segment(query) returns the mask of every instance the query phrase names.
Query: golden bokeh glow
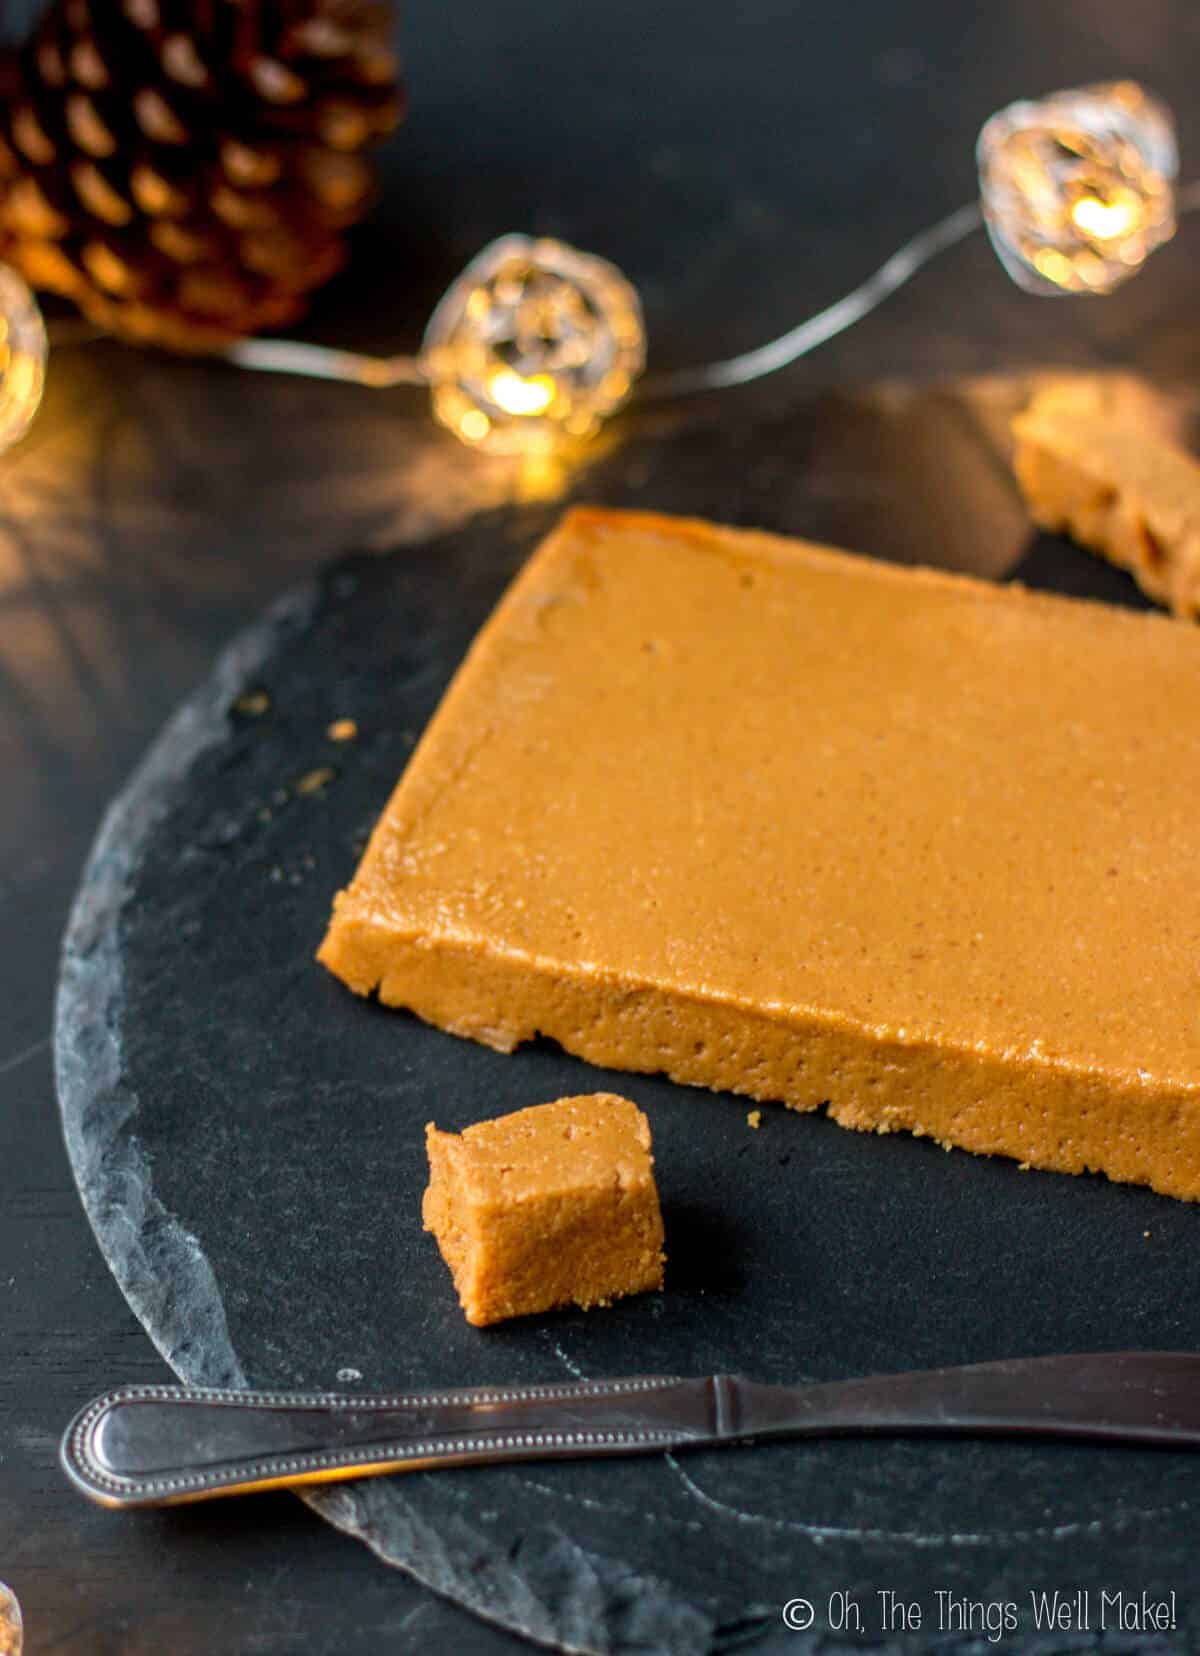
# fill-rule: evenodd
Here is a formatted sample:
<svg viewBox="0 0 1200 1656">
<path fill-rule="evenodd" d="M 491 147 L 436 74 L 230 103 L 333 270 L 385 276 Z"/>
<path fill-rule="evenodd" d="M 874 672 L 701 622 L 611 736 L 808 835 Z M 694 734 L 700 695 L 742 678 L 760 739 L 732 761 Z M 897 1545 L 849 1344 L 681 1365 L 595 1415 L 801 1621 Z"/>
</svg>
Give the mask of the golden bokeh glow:
<svg viewBox="0 0 1200 1656">
<path fill-rule="evenodd" d="M 0 264 L 0 451 L 7 449 L 24 435 L 36 414 L 42 398 L 47 348 L 45 327 L 37 300 L 22 277 L 10 267 Z"/>
<path fill-rule="evenodd" d="M 499 369 L 492 373 L 487 383 L 488 395 L 505 413 L 520 417 L 535 417 L 545 413 L 555 396 L 555 385 L 549 375 L 543 373 L 526 378 L 509 369 Z"/>
<path fill-rule="evenodd" d="M 482 442 L 488 435 L 490 430 L 490 422 L 485 414 L 477 409 L 469 409 L 461 415 L 458 426 L 459 432 L 464 439 L 472 443 Z"/>
<path fill-rule="evenodd" d="M 1100 240 L 1111 240 L 1125 235 L 1138 224 L 1140 215 L 1136 199 L 1129 196 L 1106 202 L 1093 195 L 1084 195 L 1072 207 L 1072 217 L 1076 226 L 1087 235 Z"/>
</svg>

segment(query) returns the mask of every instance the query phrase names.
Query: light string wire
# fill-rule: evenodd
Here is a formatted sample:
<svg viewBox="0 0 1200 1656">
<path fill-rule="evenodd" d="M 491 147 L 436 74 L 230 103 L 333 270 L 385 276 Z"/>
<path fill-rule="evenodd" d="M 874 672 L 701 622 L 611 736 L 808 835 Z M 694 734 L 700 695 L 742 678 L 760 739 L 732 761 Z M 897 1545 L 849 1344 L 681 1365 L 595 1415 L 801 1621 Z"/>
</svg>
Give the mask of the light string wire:
<svg viewBox="0 0 1200 1656">
<path fill-rule="evenodd" d="M 788 366 L 863 319 L 942 252 L 959 243 L 983 223 L 981 207 L 976 201 L 958 208 L 907 241 L 858 287 L 775 339 L 731 358 L 690 369 L 648 377 L 640 387 L 643 397 L 666 398 L 713 389 L 724 389 L 753 382 Z"/>
<path fill-rule="evenodd" d="M 654 401 L 747 384 L 787 367 L 864 319 L 938 256 L 964 240 L 983 224 L 983 211 L 977 200 L 955 209 L 908 240 L 856 288 L 771 341 L 730 358 L 690 368 L 645 376 L 635 391 L 636 401 Z M 251 340 L 235 343 L 223 353 L 227 361 L 248 369 L 301 375 L 377 388 L 427 383 L 420 356 L 376 357 L 284 340 Z M 1200 178 L 1178 189 L 1176 203 L 1180 215 L 1200 208 Z"/>
<path fill-rule="evenodd" d="M 983 224 L 982 206 L 976 201 L 962 205 L 909 239 L 855 289 L 774 339 L 728 359 L 642 378 L 634 395 L 637 401 L 661 400 L 752 383 L 794 363 L 865 318 L 943 252 L 960 243 Z M 244 370 L 282 374 L 377 389 L 428 385 L 429 377 L 420 354 L 377 356 L 292 340 L 253 338 L 236 342 L 216 354 L 218 358 Z M 106 336 L 103 330 L 82 321 L 67 320 L 51 324 L 50 341 L 56 347 L 85 344 Z M 1200 208 L 1199 178 L 1178 189 L 1175 205 L 1180 216 Z"/>
<path fill-rule="evenodd" d="M 854 290 L 777 338 L 730 359 L 643 378 L 634 393 L 637 400 L 660 400 L 748 383 L 785 367 L 860 321 L 941 252 L 965 238 L 982 223 L 982 211 L 977 201 L 960 207 L 910 239 Z M 405 355 L 381 357 L 286 340 L 250 339 L 234 343 L 218 354 L 225 360 L 243 369 L 303 376 L 379 389 L 428 383 L 421 356 Z"/>
</svg>

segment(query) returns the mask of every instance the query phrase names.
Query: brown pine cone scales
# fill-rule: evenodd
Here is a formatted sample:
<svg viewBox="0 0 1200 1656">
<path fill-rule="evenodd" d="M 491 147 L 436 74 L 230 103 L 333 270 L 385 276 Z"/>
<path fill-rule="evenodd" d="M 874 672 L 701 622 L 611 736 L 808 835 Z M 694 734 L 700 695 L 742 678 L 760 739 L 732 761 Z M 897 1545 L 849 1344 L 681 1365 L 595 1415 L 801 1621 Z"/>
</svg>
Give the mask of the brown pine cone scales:
<svg viewBox="0 0 1200 1656">
<path fill-rule="evenodd" d="M 28 43 L 0 63 L 0 254 L 36 286 L 66 294 L 96 323 L 131 340 L 187 350 L 213 349 L 237 337 L 291 322 L 304 310 L 308 294 L 345 262 L 345 229 L 363 214 L 374 194 L 374 174 L 362 151 L 393 128 L 401 114 L 401 95 L 390 45 L 390 7 L 370 0 L 56 0 Z"/>
</svg>

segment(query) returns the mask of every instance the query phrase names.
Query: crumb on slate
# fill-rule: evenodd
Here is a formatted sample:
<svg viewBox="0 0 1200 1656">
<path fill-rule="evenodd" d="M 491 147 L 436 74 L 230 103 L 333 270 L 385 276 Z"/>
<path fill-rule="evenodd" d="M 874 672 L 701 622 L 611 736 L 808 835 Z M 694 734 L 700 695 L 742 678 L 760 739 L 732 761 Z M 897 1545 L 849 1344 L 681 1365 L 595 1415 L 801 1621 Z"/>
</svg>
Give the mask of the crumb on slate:
<svg viewBox="0 0 1200 1656">
<path fill-rule="evenodd" d="M 354 740 L 358 733 L 357 722 L 351 718 L 340 718 L 330 723 L 327 729 L 327 737 L 336 742 L 346 742 Z"/>
<path fill-rule="evenodd" d="M 308 772 L 295 783 L 295 793 L 302 795 L 310 795 L 319 792 L 333 779 L 336 773 L 332 767 L 326 766 L 316 768 Z"/>
<path fill-rule="evenodd" d="M 234 710 L 241 714 L 253 717 L 258 717 L 265 713 L 271 705 L 268 693 L 261 688 L 243 693 L 237 697 L 234 703 Z"/>
<path fill-rule="evenodd" d="M 755 1109 L 748 1112 L 746 1119 L 749 1126 L 753 1129 L 757 1130 L 761 1127 L 762 1114 L 761 1110 Z"/>
</svg>

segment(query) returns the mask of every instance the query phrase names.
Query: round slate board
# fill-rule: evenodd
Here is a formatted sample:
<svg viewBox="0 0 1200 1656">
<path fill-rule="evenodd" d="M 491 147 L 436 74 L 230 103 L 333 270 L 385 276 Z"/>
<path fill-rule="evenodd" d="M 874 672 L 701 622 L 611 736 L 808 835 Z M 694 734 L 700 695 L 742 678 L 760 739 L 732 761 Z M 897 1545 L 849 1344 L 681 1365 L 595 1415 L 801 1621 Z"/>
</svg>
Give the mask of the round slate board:
<svg viewBox="0 0 1200 1656">
<path fill-rule="evenodd" d="M 852 1135 L 824 1119 L 767 1108 L 752 1132 L 745 1101 L 592 1068 L 545 1043 L 504 1057 L 353 997 L 312 962 L 335 890 L 348 880 L 374 820 L 477 626 L 560 506 L 491 515 L 432 545 L 338 563 L 240 637 L 162 735 L 103 824 L 69 925 L 58 1011 L 58 1069 L 67 1145 L 97 1238 L 133 1308 L 180 1377 L 205 1384 L 384 1389 L 635 1373 L 732 1371 L 789 1381 L 1070 1349 L 1194 1345 L 1200 1337 L 1198 1211 L 1103 1179 L 1045 1176 L 905 1138 Z M 435 1589 L 506 1626 L 577 1651 L 692 1652 L 782 1640 L 781 1605 L 800 1594 L 815 1604 L 815 1627 L 788 1648 L 839 1645 L 839 1592 L 857 1599 L 863 1631 L 882 1636 L 881 1588 L 923 1605 L 923 1630 L 890 1646 L 994 1648 L 943 1593 L 1015 1603 L 1028 1639 L 1031 1589 L 1081 1586 L 1163 1594 L 1187 1585 L 1200 1528 L 1193 1462 L 1184 1456 L 1075 1446 L 919 1441 L 810 1443 L 615 1461 L 417 1474 L 314 1492 L 314 1508 Z M 1030 544 L 989 423 L 965 392 L 821 400 L 737 432 L 700 421 L 631 442 L 577 483 L 581 498 L 709 515 L 1001 574 L 1017 560 L 1027 580 L 1136 602 L 1126 579 L 1060 542 Z M 569 1311 L 479 1332 L 464 1323 L 434 1244 L 419 1225 L 426 1120 L 451 1128 L 561 1094 L 609 1088 L 630 1094 L 651 1116 L 670 1255 L 667 1289 L 591 1315 Z M 357 721 L 357 739 L 335 744 L 326 727 L 343 716 Z M 1182 1595 L 1179 1626 L 1200 1627 L 1200 1607 Z"/>
</svg>

